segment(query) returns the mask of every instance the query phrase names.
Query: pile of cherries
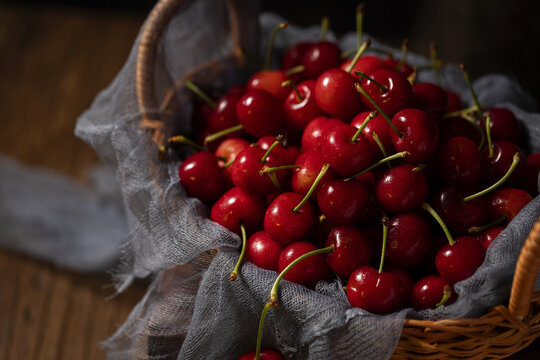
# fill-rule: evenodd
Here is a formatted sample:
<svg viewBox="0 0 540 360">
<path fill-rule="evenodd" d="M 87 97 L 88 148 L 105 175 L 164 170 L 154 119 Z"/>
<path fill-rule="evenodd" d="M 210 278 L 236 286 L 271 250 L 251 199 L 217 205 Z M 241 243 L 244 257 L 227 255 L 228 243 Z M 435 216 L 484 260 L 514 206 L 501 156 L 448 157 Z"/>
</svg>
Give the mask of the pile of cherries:
<svg viewBox="0 0 540 360">
<path fill-rule="evenodd" d="M 462 68 L 475 102 L 473 107 L 464 109 L 458 95 L 433 83 L 416 83 L 416 71 L 403 59 L 363 54 L 369 47 L 369 41 L 359 42 L 355 58 L 343 61 L 342 50 L 334 43 L 322 40 L 315 43 L 297 43 L 284 54 L 281 70 L 259 70 L 244 85 L 233 87 L 215 101 L 188 80 L 187 85 L 205 101 L 196 100 L 194 115 L 197 142 L 180 135 L 170 139 L 162 154 L 179 146 L 191 145 L 201 150 L 185 159 L 179 168 L 180 181 L 189 196 L 196 197 L 211 207 L 210 219 L 243 237 L 241 256 L 231 275 L 232 280 L 236 279 L 243 258 L 262 268 L 280 272 L 261 321 L 270 307 L 277 305 L 277 287 L 281 278 L 312 288 L 319 282 L 340 277 L 351 305 L 378 314 L 387 314 L 411 306 L 418 310 L 451 304 L 457 297 L 452 284 L 470 277 L 483 262 L 486 250 L 502 229 L 537 193 L 537 179 L 540 168 L 540 154 L 525 155 L 519 144 L 522 134 L 519 122 L 511 112 L 502 108 L 483 109 L 472 89 L 466 69 Z M 427 66 L 437 74 L 440 63 L 432 47 L 432 63 Z M 260 352 L 260 333 L 257 356 L 268 359 L 281 358 L 279 354 Z"/>
</svg>

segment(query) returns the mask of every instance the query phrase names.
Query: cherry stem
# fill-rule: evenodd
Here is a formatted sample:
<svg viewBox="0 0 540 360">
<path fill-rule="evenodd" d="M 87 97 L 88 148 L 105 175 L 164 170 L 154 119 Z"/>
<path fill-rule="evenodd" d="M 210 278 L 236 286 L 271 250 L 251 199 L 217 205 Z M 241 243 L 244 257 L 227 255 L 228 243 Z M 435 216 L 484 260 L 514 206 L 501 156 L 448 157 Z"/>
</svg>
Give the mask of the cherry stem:
<svg viewBox="0 0 540 360">
<path fill-rule="evenodd" d="M 406 62 L 408 54 L 408 40 L 409 39 L 405 38 L 402 43 L 402 56 L 395 68 L 396 69 L 394 70 L 399 72 L 403 66 Z"/>
<path fill-rule="evenodd" d="M 467 114 L 475 112 L 479 110 L 476 105 L 475 105 L 468 108 L 463 109 L 447 113 L 443 115 L 443 118 L 450 118 L 458 116 L 462 116 L 465 114 Z"/>
<path fill-rule="evenodd" d="M 415 173 L 423 170 L 427 167 L 427 164 L 421 164 L 419 165 L 418 165 L 412 169 L 411 168 L 411 172 Z"/>
<path fill-rule="evenodd" d="M 443 296 L 440 302 L 436 304 L 436 308 L 445 304 L 450 298 L 452 294 L 452 290 L 450 286 L 446 285 L 445 285 L 443 289 Z"/>
<path fill-rule="evenodd" d="M 242 246 L 240 255 L 238 260 L 231 274 L 230 275 L 230 279 L 231 281 L 235 281 L 237 279 L 240 267 L 243 261 L 243 260 L 245 253 L 246 248 L 247 236 L 246 231 L 244 226 L 241 222 L 240 225 L 242 241 Z"/>
<path fill-rule="evenodd" d="M 513 159 L 512 163 L 510 167 L 507 171 L 505 175 L 494 184 L 487 188 L 479 192 L 472 195 L 466 197 L 461 200 L 465 203 L 466 203 L 470 201 L 486 194 L 496 189 L 510 177 L 514 170 L 517 166 L 520 160 L 520 158 L 519 153 L 515 153 L 513 157 Z"/>
<path fill-rule="evenodd" d="M 168 144 L 175 143 L 185 144 L 190 146 L 200 151 L 204 151 L 206 149 L 203 147 L 191 140 L 182 135 L 177 135 L 179 136 L 174 136 L 168 139 L 167 142 Z"/>
<path fill-rule="evenodd" d="M 268 175 L 271 181 L 278 192 L 281 193 L 281 185 L 278 180 L 276 174 L 273 172 L 269 172 Z"/>
<path fill-rule="evenodd" d="M 482 226 L 473 226 L 468 229 L 468 233 L 472 234 L 474 233 L 478 233 L 495 226 L 502 222 L 506 221 L 509 218 L 505 215 L 503 215 L 503 216 L 496 220 L 492 222 Z"/>
<path fill-rule="evenodd" d="M 166 155 L 167 149 L 168 148 L 164 145 L 161 145 L 158 150 L 158 158 L 160 161 L 164 161 Z"/>
<path fill-rule="evenodd" d="M 218 139 L 227 135 L 243 129 L 243 126 L 240 124 L 217 132 L 209 135 L 205 137 L 204 141 L 204 145 L 205 144 L 218 140 Z"/>
<path fill-rule="evenodd" d="M 321 20 L 321 40 L 325 41 L 326 40 L 329 29 L 329 18 L 326 16 L 324 16 Z"/>
<path fill-rule="evenodd" d="M 217 105 L 216 104 L 212 99 L 197 86 L 190 80 L 186 80 L 185 83 L 186 87 L 190 90 L 205 102 L 213 109 L 215 109 Z"/>
<path fill-rule="evenodd" d="M 486 140 L 485 139 L 486 137 L 483 130 L 481 126 L 477 124 L 475 118 L 470 117 L 468 113 L 462 113 L 461 117 L 466 120 L 480 133 L 481 137 L 480 144 L 479 142 L 478 149 L 480 150 L 482 149 Z"/>
<path fill-rule="evenodd" d="M 357 5 L 356 10 L 356 25 L 357 45 L 357 49 L 358 49 L 362 46 L 363 28 L 363 17 L 365 5 L 364 3 L 361 3 Z"/>
<path fill-rule="evenodd" d="M 485 129 L 488 145 L 488 152 L 489 150 L 488 157 L 493 159 L 494 153 L 492 141 L 491 134 L 491 115 L 487 115 L 485 122 Z"/>
<path fill-rule="evenodd" d="M 416 82 L 418 74 L 418 71 L 416 67 L 415 68 L 414 66 L 413 71 L 407 78 L 407 81 L 413 86 Z"/>
<path fill-rule="evenodd" d="M 389 156 L 382 159 L 378 161 L 372 165 L 358 173 L 348 178 L 344 179 L 344 181 L 349 181 L 354 179 L 359 176 L 364 174 L 365 173 L 386 162 L 397 159 L 402 158 L 403 158 L 410 155 L 411 154 L 407 151 L 402 151 Z"/>
<path fill-rule="evenodd" d="M 298 165 L 282 165 L 284 166 L 272 167 L 264 166 L 259 172 L 261 175 L 273 173 L 277 171 L 283 170 L 290 169 L 300 168 L 302 166 Z"/>
<path fill-rule="evenodd" d="M 231 160 L 224 164 L 221 168 L 221 170 L 223 170 L 227 168 L 233 164 L 235 160 L 235 158 Z"/>
<path fill-rule="evenodd" d="M 270 303 L 274 306 L 278 306 L 278 290 L 279 284 L 281 280 L 291 268 L 295 266 L 296 264 L 309 257 L 320 254 L 324 254 L 331 253 L 334 248 L 334 244 L 324 248 L 317 249 L 302 255 L 293 261 L 283 270 L 281 272 L 276 279 L 271 290 L 270 297 Z"/>
<path fill-rule="evenodd" d="M 293 214 L 294 213 L 298 213 L 300 209 L 309 199 L 315 190 L 315 189 L 327 172 L 331 166 L 327 163 L 325 163 L 321 168 L 321 169 L 318 175 L 314 181 L 312 185 L 304 197 L 299 204 L 292 209 Z"/>
<path fill-rule="evenodd" d="M 436 45 L 433 41 L 430 44 L 430 56 L 433 68 L 434 73 L 435 81 L 438 86 L 441 86 L 441 80 L 439 72 L 439 63 L 437 57 L 437 50 Z"/>
<path fill-rule="evenodd" d="M 370 101 L 370 102 L 383 117 L 387 122 L 389 125 L 398 136 L 401 139 L 403 136 L 399 131 L 395 125 L 386 114 L 374 100 L 367 93 L 361 86 L 359 83 L 355 83 L 356 90 L 359 92 Z"/>
<path fill-rule="evenodd" d="M 287 80 L 283 82 L 282 81 L 281 87 L 283 88 L 291 85 L 296 93 L 296 98 L 297 102 L 300 102 L 304 100 L 304 96 L 302 96 L 297 87 L 292 80 Z"/>
<path fill-rule="evenodd" d="M 449 230 L 446 225 L 442 219 L 432 207 L 427 203 L 422 203 L 422 208 L 426 211 L 438 222 L 441 227 L 447 238 L 449 243 L 451 246 L 455 244 L 455 242 Z"/>
<path fill-rule="evenodd" d="M 267 313 L 268 312 L 270 308 L 274 306 L 271 302 L 268 302 L 263 309 L 260 319 L 258 329 L 258 331 L 256 349 L 256 354 L 254 360 L 260 360 L 262 338 L 264 323 Z"/>
<path fill-rule="evenodd" d="M 375 142 L 379 148 L 384 158 L 388 157 L 387 152 L 380 138 L 376 132 L 372 130 L 371 135 L 372 137 Z M 392 167 L 391 163 L 387 161 L 387 165 L 390 170 Z"/>
<path fill-rule="evenodd" d="M 265 164 L 267 160 L 268 157 L 273 149 L 284 142 L 284 136 L 280 134 L 280 135 L 277 136 L 274 142 L 268 149 L 261 159 L 261 163 Z"/>
<path fill-rule="evenodd" d="M 298 65 L 289 69 L 284 72 L 285 76 L 288 76 L 305 71 L 305 66 L 303 65 Z"/>
<path fill-rule="evenodd" d="M 472 84 L 470 80 L 469 74 L 464 64 L 462 62 L 460 65 L 460 69 L 462 72 L 468 87 L 473 99 L 473 102 L 479 111 L 482 112 L 482 107 L 479 102 L 477 96 L 477 95 L 473 88 Z"/>
<path fill-rule="evenodd" d="M 351 73 L 351 72 L 358 61 L 359 59 L 371 44 L 371 40 L 370 39 L 366 39 L 359 48 L 355 55 L 355 56 L 351 62 L 346 70 L 347 73 Z"/>
<path fill-rule="evenodd" d="M 382 247 L 380 263 L 378 271 L 380 275 L 383 271 L 384 263 L 386 247 L 387 243 L 388 233 L 389 224 L 389 220 L 387 216 L 383 216 L 382 218 L 383 232 L 383 236 Z"/>
<path fill-rule="evenodd" d="M 378 115 L 377 111 L 373 111 L 369 113 L 369 114 L 361 125 L 353 136 L 350 141 L 352 144 L 356 143 L 358 139 L 367 125 L 368 125 L 371 120 L 378 116 Z"/>
<path fill-rule="evenodd" d="M 387 91 L 387 87 L 374 80 L 374 79 L 362 71 L 358 70 L 357 70 L 354 72 L 357 76 L 362 77 L 370 81 L 376 85 L 379 89 L 381 93 L 383 93 Z"/>
<path fill-rule="evenodd" d="M 273 31 L 270 37 L 269 43 L 267 49 L 265 61 L 264 65 L 263 70 L 267 70 L 270 68 L 271 58 L 272 51 L 275 40 L 276 37 L 278 32 L 282 29 L 288 26 L 288 23 L 284 22 L 286 23 L 281 23 L 276 26 Z"/>
</svg>

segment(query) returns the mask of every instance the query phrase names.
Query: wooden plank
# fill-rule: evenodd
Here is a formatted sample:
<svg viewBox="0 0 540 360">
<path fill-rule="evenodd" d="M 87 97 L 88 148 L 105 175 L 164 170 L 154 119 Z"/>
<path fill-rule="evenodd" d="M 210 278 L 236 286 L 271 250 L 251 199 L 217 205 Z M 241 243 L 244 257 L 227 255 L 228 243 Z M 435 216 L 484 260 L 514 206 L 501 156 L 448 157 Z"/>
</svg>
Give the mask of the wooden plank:
<svg viewBox="0 0 540 360">
<path fill-rule="evenodd" d="M 17 280 L 18 278 L 19 267 L 17 261 L 11 254 L 0 252 L 0 338 L 0 358 L 7 359 L 10 350 L 9 347 L 12 337 L 12 330 L 15 324 L 14 313 L 14 309 L 18 301 L 19 284 Z"/>
</svg>

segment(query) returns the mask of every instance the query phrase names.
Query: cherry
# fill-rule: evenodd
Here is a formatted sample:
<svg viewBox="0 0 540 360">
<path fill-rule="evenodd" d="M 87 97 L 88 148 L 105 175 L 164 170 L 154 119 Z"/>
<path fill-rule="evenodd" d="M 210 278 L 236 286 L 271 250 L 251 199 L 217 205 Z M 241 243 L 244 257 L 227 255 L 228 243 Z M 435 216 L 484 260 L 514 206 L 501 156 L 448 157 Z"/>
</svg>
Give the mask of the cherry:
<svg viewBox="0 0 540 360">
<path fill-rule="evenodd" d="M 369 79 L 365 77 L 361 82 L 360 85 L 373 100 L 381 109 L 387 115 L 392 116 L 400 110 L 408 106 L 412 98 L 412 89 L 410 84 L 407 79 L 395 71 L 383 68 L 379 68 L 372 72 Z M 374 110 L 378 110 L 369 99 L 363 96 L 362 99 L 368 108 Z"/>
<path fill-rule="evenodd" d="M 285 119 L 285 125 L 288 130 L 297 133 L 301 133 L 309 122 L 313 119 L 324 114 L 324 113 L 319 107 L 315 98 L 315 80 L 306 80 L 297 85 L 294 89 L 289 92 L 283 103 L 283 107 Z"/>
<path fill-rule="evenodd" d="M 351 224 L 360 220 L 362 214 L 368 202 L 368 195 L 364 187 L 361 183 L 354 180 L 349 181 L 337 180 L 325 182 L 321 187 L 317 195 L 317 202 L 320 209 L 327 219 L 337 224 Z"/>
<path fill-rule="evenodd" d="M 527 156 L 525 160 L 523 176 L 521 184 L 524 189 L 528 192 L 533 195 L 538 195 L 538 179 L 540 172 L 540 153 L 534 153 Z"/>
<path fill-rule="evenodd" d="M 493 221 L 499 219 L 504 215 L 509 222 L 521 211 L 521 209 L 532 200 L 532 196 L 524 190 L 513 188 L 502 188 L 489 195 L 488 201 L 488 220 Z"/>
<path fill-rule="evenodd" d="M 272 149 L 272 154 L 279 156 L 285 164 L 293 164 L 301 152 L 299 148 L 295 146 L 290 145 L 284 146 L 285 141 L 286 140 L 282 137 L 265 136 L 260 138 L 256 142 L 262 150 L 267 151 L 275 142 L 277 138 L 281 139 L 280 143 Z"/>
<path fill-rule="evenodd" d="M 426 309 L 434 309 L 442 305 L 450 305 L 456 300 L 457 296 L 452 287 L 448 282 L 441 277 L 436 275 L 429 275 L 416 282 L 411 292 L 412 303 L 415 310 L 418 311 Z"/>
<path fill-rule="evenodd" d="M 275 350 L 271 349 L 265 349 L 261 351 L 260 350 L 260 355 L 259 359 L 262 360 L 285 360 L 285 359 L 280 353 Z M 256 357 L 256 352 L 251 352 L 246 354 L 245 354 L 238 359 L 239 360 L 254 360 Z"/>
<path fill-rule="evenodd" d="M 492 144 L 492 156 L 488 145 L 482 152 L 482 175 L 483 181 L 487 184 L 494 183 L 503 176 L 507 172 L 511 165 L 514 157 L 516 153 L 519 154 L 520 160 L 511 176 L 507 179 L 507 184 L 517 184 L 520 182 L 525 166 L 524 156 L 520 149 L 515 144 L 505 141 L 498 141 Z"/>
<path fill-rule="evenodd" d="M 343 177 L 348 177 L 353 175 L 368 167 L 376 157 L 377 150 L 371 142 L 363 135 L 356 135 L 359 130 L 353 126 L 347 125 L 339 125 L 334 127 L 323 141 L 322 146 L 323 157 L 330 165 L 334 172 Z"/>
<path fill-rule="evenodd" d="M 210 114 L 208 121 L 208 126 L 212 132 L 216 132 L 227 129 L 239 124 L 236 112 L 236 107 L 238 102 L 243 95 L 237 91 L 230 92 L 230 91 L 217 100 L 216 106 Z M 239 131 L 231 136 L 237 136 L 243 132 Z"/>
<path fill-rule="evenodd" d="M 358 59 L 356 63 L 353 67 L 351 72 L 353 73 L 356 71 L 361 71 L 369 75 L 370 74 L 377 69 L 385 66 L 383 60 L 375 56 L 371 56 L 363 56 L 359 59 Z M 353 58 L 342 63 L 340 67 L 342 70 L 347 71 L 351 64 L 353 60 Z"/>
<path fill-rule="evenodd" d="M 402 164 L 387 171 L 378 179 L 376 187 L 376 196 L 380 205 L 384 210 L 394 214 L 411 211 L 419 207 L 428 198 L 429 187 L 427 179 L 424 174 L 411 164 Z"/>
<path fill-rule="evenodd" d="M 437 159 L 438 168 L 440 177 L 446 184 L 451 185 L 471 188 L 476 186 L 479 183 L 481 175 L 481 154 L 474 142 L 464 137 L 456 137 L 448 140 L 440 147 Z"/>
<path fill-rule="evenodd" d="M 415 163 L 420 163 L 425 162 L 434 157 L 439 144 L 438 137 L 438 131 L 437 126 L 432 116 L 423 111 L 416 109 L 404 109 L 394 115 L 392 122 L 401 134 L 401 137 L 394 132 L 390 133 L 395 150 L 399 152 L 403 151 L 407 151 L 411 154 L 405 160 Z"/>
<path fill-rule="evenodd" d="M 326 261 L 326 257 L 323 253 L 317 255 L 311 256 L 298 263 L 285 274 L 283 278 L 292 282 L 303 285 L 309 288 L 314 288 L 317 283 L 322 280 L 327 280 L 330 276 L 330 269 Z M 318 249 L 315 245 L 309 242 L 305 242 L 301 241 L 290 244 L 282 251 L 279 257 L 278 268 L 280 273 L 291 263 L 296 259 L 303 255 Z"/>
<path fill-rule="evenodd" d="M 325 161 L 322 152 L 319 150 L 309 150 L 311 151 L 306 151 L 300 154 L 295 163 L 299 167 L 294 170 L 291 181 L 291 185 L 293 190 L 298 193 L 304 195 L 308 192 L 318 175 Z M 336 177 L 332 169 L 329 169 L 316 188 L 315 187 L 314 194 L 316 195 L 324 183 L 335 179 Z"/>
<path fill-rule="evenodd" d="M 259 231 L 252 235 L 247 241 L 245 258 L 259 267 L 268 270 L 278 271 L 278 261 L 280 254 L 283 249 L 283 246 L 272 239 L 269 234 L 264 231 Z"/>
<path fill-rule="evenodd" d="M 388 124 L 383 115 L 379 114 L 371 120 L 369 122 L 364 128 L 363 133 L 366 137 L 372 141 L 374 145 L 377 145 L 373 137 L 373 133 L 375 132 L 379 138 L 383 146 L 386 151 L 391 151 L 393 147 L 392 141 L 390 133 L 391 130 Z M 363 112 L 354 117 L 350 124 L 358 129 L 362 126 L 367 117 L 369 116 L 370 112 Z"/>
<path fill-rule="evenodd" d="M 399 289 L 400 294 L 400 299 L 399 303 L 404 307 L 410 307 L 411 298 L 410 300 L 411 294 L 415 281 L 413 277 L 409 272 L 405 270 L 395 266 L 390 265 L 386 268 L 388 272 L 393 273 L 399 278 L 401 285 Z"/>
<path fill-rule="evenodd" d="M 214 154 L 210 152 L 199 152 L 190 156 L 180 165 L 179 170 L 180 183 L 186 190 L 188 196 L 196 197 L 206 204 L 211 204 L 222 195 L 226 188 L 225 180 Z"/>
<path fill-rule="evenodd" d="M 485 249 L 489 249 L 488 248 L 492 242 L 499 234 L 504 228 L 502 227 L 497 226 L 490 228 L 483 231 L 476 235 L 479 242 L 483 245 Z"/>
<path fill-rule="evenodd" d="M 469 121 L 461 117 L 443 117 L 438 119 L 437 124 L 439 131 L 439 138 L 441 143 L 443 143 L 454 137 L 465 137 L 473 141 L 476 145 L 480 146 L 482 142 L 482 136 L 483 130 L 475 125 Z"/>
<path fill-rule="evenodd" d="M 247 90 L 237 103 L 236 110 L 237 117 L 239 122 L 247 132 L 251 135 L 259 138 L 266 135 L 276 135 L 281 131 L 283 122 L 282 107 L 280 101 L 268 92 L 260 89 Z"/>
<path fill-rule="evenodd" d="M 334 249 L 332 253 L 328 254 L 327 259 L 328 264 L 333 271 L 341 277 L 348 278 L 353 271 L 359 267 L 370 264 L 372 255 L 370 245 L 365 234 L 357 228 L 351 225 L 333 227 L 326 241 L 325 247 L 333 245 Z"/>
<path fill-rule="evenodd" d="M 354 271 L 350 276 L 347 285 L 347 296 L 350 303 L 353 307 L 357 307 L 376 314 L 387 314 L 395 311 L 399 306 L 402 295 L 402 285 L 399 277 L 395 273 L 389 272 L 384 272 L 380 273 L 375 269 L 369 266 L 362 266 Z"/>
<path fill-rule="evenodd" d="M 318 214 L 318 216 L 315 216 L 315 220 L 311 229 L 305 237 L 305 240 L 314 243 L 318 247 L 322 247 L 324 246 L 330 232 L 336 225 L 331 221 L 325 218 L 322 214 Z"/>
<path fill-rule="evenodd" d="M 442 247 L 437 254 L 436 259 L 436 266 L 440 276 L 451 284 L 461 281 L 468 278 L 473 275 L 479 266 L 483 263 L 485 255 L 485 249 L 477 239 L 471 236 L 461 236 L 456 239 L 453 245 L 448 244 Z"/>
<path fill-rule="evenodd" d="M 261 228 L 263 221 L 265 210 L 265 205 L 262 199 L 245 189 L 237 187 L 234 187 L 221 196 L 212 207 L 210 215 L 211 220 L 223 226 L 234 233 L 241 234 L 240 223 L 244 225 L 248 234 L 253 233 Z"/>
<path fill-rule="evenodd" d="M 362 101 L 362 95 L 356 90 L 355 85 L 358 79 L 340 68 L 333 68 L 324 72 L 318 77 L 315 88 L 315 98 L 320 109 L 335 117 L 347 120 L 351 119 L 363 109 L 364 105 Z"/>
<path fill-rule="evenodd" d="M 424 258 L 420 267 L 423 273 L 433 273 L 437 271 L 435 265 L 435 261 L 438 250 L 448 243 L 447 236 L 442 232 L 438 231 L 432 234 L 432 241 L 430 247 L 427 252 Z"/>
<path fill-rule="evenodd" d="M 511 111 L 504 108 L 492 108 L 484 111 L 484 117 L 491 116 L 490 129 L 491 137 L 493 141 L 507 141 L 516 144 L 519 142 L 521 134 L 521 128 L 519 122 L 515 116 Z M 485 130 L 485 120 L 483 120 L 481 125 Z"/>
<path fill-rule="evenodd" d="M 303 57 L 305 53 L 313 44 L 309 42 L 300 42 L 290 47 L 285 53 L 282 59 L 282 67 L 285 71 L 293 68 L 299 65 L 301 65 Z"/>
<path fill-rule="evenodd" d="M 231 166 L 231 177 L 234 184 L 239 187 L 244 187 L 258 195 L 263 196 L 267 195 L 277 190 L 276 187 L 270 175 L 261 172 L 264 166 L 271 167 L 277 167 L 285 165 L 283 159 L 272 153 L 267 156 L 265 161 L 262 160 L 266 152 L 258 147 L 248 147 L 239 153 Z M 275 175 L 277 183 L 280 185 L 284 184 L 286 176 L 286 170 L 279 170 L 272 173 Z"/>
<path fill-rule="evenodd" d="M 226 181 L 227 187 L 232 187 L 233 185 L 231 174 L 231 166 L 233 161 L 235 160 L 239 153 L 249 146 L 249 142 L 247 140 L 240 138 L 229 138 L 220 143 L 215 152 L 215 155 L 218 160 L 218 164 L 222 170 L 222 173 Z"/>
<path fill-rule="evenodd" d="M 447 110 L 448 106 L 448 97 L 446 92 L 440 86 L 429 83 L 419 83 L 412 86 L 413 97 L 412 102 L 414 107 L 433 114 L 437 117 L 441 117 Z"/>
<path fill-rule="evenodd" d="M 303 73 L 306 78 L 315 79 L 326 70 L 333 68 L 339 67 L 341 60 L 341 50 L 336 44 L 326 41 L 319 41 L 308 48 L 305 52 L 302 59 L 302 64 L 305 68 Z"/>
<path fill-rule="evenodd" d="M 400 60 L 390 57 L 383 60 L 384 67 L 391 70 L 396 71 L 406 78 L 412 74 L 414 70 L 409 64 L 405 63 L 401 63 L 401 65 L 400 65 Z M 397 70 L 398 64 L 401 68 L 398 69 Z"/>
<path fill-rule="evenodd" d="M 283 245 L 288 245 L 303 238 L 308 232 L 313 224 L 314 214 L 313 210 L 309 202 L 303 204 L 296 212 L 292 210 L 303 200 L 303 196 L 296 193 L 289 192 L 278 195 L 267 209 L 264 218 L 264 230 L 271 236 L 273 240 Z"/>
<path fill-rule="evenodd" d="M 446 113 L 455 112 L 453 111 L 458 111 L 463 108 L 462 107 L 462 102 L 459 96 L 453 91 L 452 90 L 446 89 L 445 91 L 447 95 L 447 106 Z"/>
<path fill-rule="evenodd" d="M 345 125 L 345 121 L 338 119 L 321 116 L 313 119 L 307 124 L 303 132 L 301 141 L 303 150 L 308 151 L 314 149 L 322 150 L 322 142 L 327 135 L 335 126 L 340 125 Z"/>
<path fill-rule="evenodd" d="M 286 88 L 282 88 L 282 83 L 286 81 L 287 77 L 283 71 L 279 70 L 263 70 L 254 74 L 248 81 L 246 87 L 248 91 L 255 89 L 265 90 L 271 94 L 280 101 L 283 101 L 287 96 L 290 91 Z"/>
<path fill-rule="evenodd" d="M 388 234 L 388 242 L 385 254 L 389 263 L 405 268 L 411 268 L 420 264 L 424 258 L 431 244 L 431 232 L 429 226 L 423 217 L 413 213 L 406 213 L 397 215 L 390 219 Z"/>
</svg>

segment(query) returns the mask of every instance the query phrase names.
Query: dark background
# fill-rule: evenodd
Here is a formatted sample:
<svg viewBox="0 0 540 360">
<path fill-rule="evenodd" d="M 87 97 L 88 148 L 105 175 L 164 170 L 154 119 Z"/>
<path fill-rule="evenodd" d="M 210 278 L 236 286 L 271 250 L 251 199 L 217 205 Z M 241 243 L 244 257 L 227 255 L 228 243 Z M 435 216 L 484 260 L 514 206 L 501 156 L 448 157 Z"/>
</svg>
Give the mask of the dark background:
<svg viewBox="0 0 540 360">
<path fill-rule="evenodd" d="M 472 1 L 468 0 L 439 1 L 427 0 L 395 1 L 384 1 L 366 0 L 365 31 L 390 45 L 398 46 L 404 37 L 409 38 L 411 51 L 427 55 L 429 42 L 433 40 L 438 44 L 439 56 L 449 62 L 463 62 L 467 64 L 473 78 L 489 72 L 501 72 L 514 77 L 530 92 L 540 100 L 540 18 L 540 0 L 495 1 L 481 0 Z M 359 1 L 344 0 L 334 1 L 318 1 L 262 0 L 262 10 L 278 12 L 294 24 L 309 25 L 319 22 L 322 16 L 329 16 L 332 30 L 339 34 L 355 30 L 355 9 Z M 33 1 L 23 0 L 22 2 L 30 6 L 49 4 L 53 6 L 86 8 L 90 11 L 135 13 L 139 16 L 145 16 L 156 2 L 151 0 L 77 0 Z M 20 0 L 8 2 L 21 4 Z"/>
</svg>

